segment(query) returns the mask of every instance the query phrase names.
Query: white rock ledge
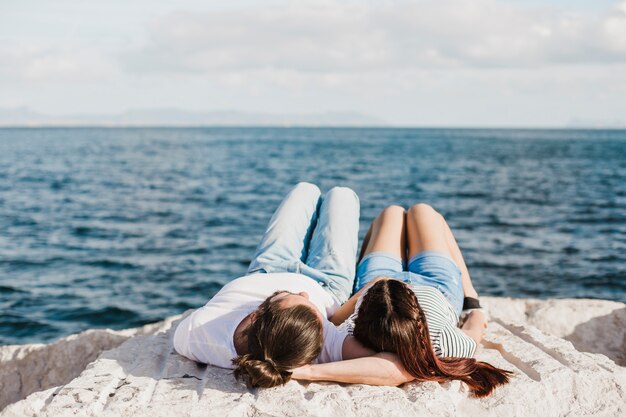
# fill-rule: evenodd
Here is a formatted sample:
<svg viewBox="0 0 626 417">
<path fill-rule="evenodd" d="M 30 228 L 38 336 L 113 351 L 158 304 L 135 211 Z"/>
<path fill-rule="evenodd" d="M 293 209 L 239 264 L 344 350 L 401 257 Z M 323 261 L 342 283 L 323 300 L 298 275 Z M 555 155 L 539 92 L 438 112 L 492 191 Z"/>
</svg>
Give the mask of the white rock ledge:
<svg viewBox="0 0 626 417">
<path fill-rule="evenodd" d="M 412 383 L 399 387 L 378 387 L 329 383 L 301 383 L 292 381 L 280 388 L 251 390 L 234 380 L 230 371 L 210 366 L 201 366 L 174 353 L 171 340 L 172 331 L 180 316 L 147 327 L 119 332 L 107 331 L 90 331 L 68 337 L 49 345 L 6 346 L 0 348 L 0 401 L 0 406 L 13 402 L 0 412 L 0 417 L 17 416 L 284 416 L 380 416 L 619 416 L 626 415 L 626 333 L 626 304 L 599 300 L 543 300 L 482 297 L 489 308 L 491 320 L 477 358 L 516 372 L 512 382 L 496 390 L 494 395 L 480 400 L 470 397 L 466 386 L 457 381 L 446 383 Z"/>
<path fill-rule="evenodd" d="M 133 336 L 152 334 L 163 329 L 165 323 L 171 324 L 178 316 L 159 323 L 151 324 L 138 328 L 115 331 L 108 329 L 88 330 L 77 334 L 71 335 L 49 344 L 35 344 L 0 346 L 0 411 L 8 404 L 18 401 L 35 392 L 66 384 L 75 378 L 104 351 L 115 348 Z"/>
</svg>

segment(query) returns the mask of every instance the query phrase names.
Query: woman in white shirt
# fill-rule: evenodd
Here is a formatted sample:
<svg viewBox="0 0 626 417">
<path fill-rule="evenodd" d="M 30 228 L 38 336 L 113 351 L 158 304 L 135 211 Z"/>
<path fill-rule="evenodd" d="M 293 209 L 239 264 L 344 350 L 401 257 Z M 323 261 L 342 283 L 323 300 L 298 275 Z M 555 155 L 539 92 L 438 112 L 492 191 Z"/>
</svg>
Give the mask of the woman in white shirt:
<svg viewBox="0 0 626 417">
<path fill-rule="evenodd" d="M 227 284 L 204 306 L 195 311 L 179 324 L 174 334 L 174 347 L 178 353 L 193 360 L 226 368 L 235 368 L 235 376 L 245 378 L 250 385 L 257 387 L 269 387 L 286 383 L 292 376 L 292 369 L 311 363 L 326 363 L 372 355 L 373 351 L 366 349 L 345 331 L 339 330 L 328 320 L 349 297 L 354 283 L 359 220 L 359 199 L 350 188 L 336 187 L 323 196 L 316 185 L 301 182 L 289 192 L 272 217 L 246 275 Z"/>
</svg>

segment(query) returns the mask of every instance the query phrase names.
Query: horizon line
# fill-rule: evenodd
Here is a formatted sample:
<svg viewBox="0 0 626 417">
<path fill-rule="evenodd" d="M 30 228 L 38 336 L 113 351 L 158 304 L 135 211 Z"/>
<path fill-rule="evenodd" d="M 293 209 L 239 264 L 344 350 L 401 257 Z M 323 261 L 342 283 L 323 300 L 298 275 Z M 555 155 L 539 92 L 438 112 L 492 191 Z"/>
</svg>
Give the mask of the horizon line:
<svg viewBox="0 0 626 417">
<path fill-rule="evenodd" d="M 154 124 L 118 124 L 71 124 L 67 125 L 59 124 L 5 124 L 0 124 L 0 129 L 169 129 L 201 129 L 205 128 L 236 129 L 258 129 L 262 128 L 281 129 L 408 129 L 431 130 L 441 129 L 458 130 L 573 130 L 626 130 L 626 126 L 537 126 L 493 125 L 489 126 L 437 125 L 298 125 L 286 125 L 270 124 L 264 125 L 244 124 L 240 125 L 228 124 L 221 125 L 217 124 L 168 124 L 162 125 Z"/>
</svg>

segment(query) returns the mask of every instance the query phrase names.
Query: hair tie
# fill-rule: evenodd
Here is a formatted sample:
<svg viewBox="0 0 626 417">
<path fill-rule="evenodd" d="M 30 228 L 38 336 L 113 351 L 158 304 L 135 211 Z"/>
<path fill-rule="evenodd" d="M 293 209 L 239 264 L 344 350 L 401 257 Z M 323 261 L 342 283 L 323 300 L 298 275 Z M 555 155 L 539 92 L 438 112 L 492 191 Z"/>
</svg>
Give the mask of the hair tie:
<svg viewBox="0 0 626 417">
<path fill-rule="evenodd" d="M 267 357 L 265 357 L 264 360 L 266 362 L 277 372 L 279 372 L 276 364 L 271 358 Z"/>
</svg>

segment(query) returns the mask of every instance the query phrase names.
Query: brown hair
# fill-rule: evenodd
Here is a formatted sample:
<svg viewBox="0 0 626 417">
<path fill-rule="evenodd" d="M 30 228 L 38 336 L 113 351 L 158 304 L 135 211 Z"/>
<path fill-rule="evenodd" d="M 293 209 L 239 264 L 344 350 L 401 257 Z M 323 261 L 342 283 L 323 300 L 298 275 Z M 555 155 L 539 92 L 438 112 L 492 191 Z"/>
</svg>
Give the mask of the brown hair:
<svg viewBox="0 0 626 417">
<path fill-rule="evenodd" d="M 273 302 L 269 301 L 280 291 L 273 294 L 264 301 L 256 311 L 256 318 L 246 330 L 248 353 L 239 356 L 232 361 L 236 367 L 234 374 L 237 379 L 242 378 L 253 387 L 268 388 L 287 383 L 291 378 L 290 370 L 310 363 L 320 354 L 323 342 L 323 327 L 318 315 L 309 306 L 303 305 L 281 308 L 279 300 Z"/>
<path fill-rule="evenodd" d="M 390 279 L 378 281 L 371 287 L 364 296 L 357 315 L 353 335 L 364 345 L 376 351 L 385 351 L 397 354 L 406 370 L 419 381 L 430 381 L 443 382 L 455 379 L 465 382 L 476 397 L 487 397 L 497 386 L 507 384 L 512 372 L 497 368 L 487 363 L 471 358 L 437 357 L 433 350 L 424 313 L 413 291 L 401 281 Z"/>
</svg>

